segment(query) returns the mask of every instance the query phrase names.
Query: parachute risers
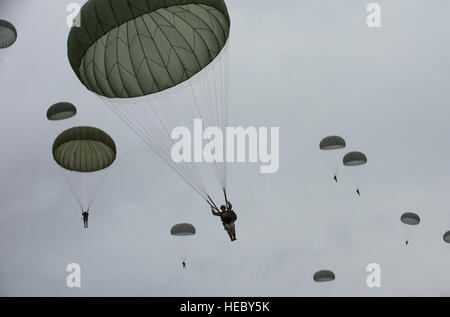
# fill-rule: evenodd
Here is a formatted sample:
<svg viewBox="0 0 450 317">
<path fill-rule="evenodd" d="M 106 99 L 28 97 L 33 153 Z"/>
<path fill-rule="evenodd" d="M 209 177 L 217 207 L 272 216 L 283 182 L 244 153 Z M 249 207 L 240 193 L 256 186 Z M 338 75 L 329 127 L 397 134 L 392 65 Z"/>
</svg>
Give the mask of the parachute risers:
<svg viewBox="0 0 450 317">
<path fill-rule="evenodd" d="M 162 159 L 193 189 L 206 201 L 212 190 L 226 188 L 227 163 L 212 163 L 206 164 L 192 162 L 175 164 L 171 157 L 171 133 L 175 127 L 191 127 L 195 119 L 201 118 L 206 125 L 223 128 L 228 125 L 229 83 L 228 51 L 227 47 L 230 31 L 230 18 L 224 0 L 188 0 L 154 1 L 129 0 L 125 1 L 102 0 L 90 0 L 80 10 L 82 25 L 71 29 L 68 40 L 68 58 L 73 70 L 80 81 L 86 88 L 102 98 L 113 111 Z M 210 179 L 216 181 L 220 186 L 205 183 Z"/>
<path fill-rule="evenodd" d="M 52 152 L 54 160 L 60 167 L 72 193 L 83 212 L 88 212 L 109 169 L 108 168 L 115 160 L 117 152 L 115 144 L 112 138 L 107 134 L 99 129 L 91 127 L 75 127 L 64 131 L 54 140 Z"/>
</svg>

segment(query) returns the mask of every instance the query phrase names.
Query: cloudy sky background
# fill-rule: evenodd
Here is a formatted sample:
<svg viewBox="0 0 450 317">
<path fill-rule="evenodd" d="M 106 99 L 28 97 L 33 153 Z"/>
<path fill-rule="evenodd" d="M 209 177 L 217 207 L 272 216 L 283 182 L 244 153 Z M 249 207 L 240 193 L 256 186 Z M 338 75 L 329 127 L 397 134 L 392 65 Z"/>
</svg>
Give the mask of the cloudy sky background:
<svg viewBox="0 0 450 317">
<path fill-rule="evenodd" d="M 227 0 L 232 21 L 230 123 L 234 126 L 279 126 L 281 136 L 280 171 L 274 175 L 260 174 L 258 165 L 231 165 L 229 171 L 229 195 L 238 214 L 237 230 L 238 240 L 232 245 L 217 218 L 211 216 L 204 202 L 101 102 L 81 85 L 69 66 L 66 54 L 68 0 L 1 0 L 0 17 L 14 22 L 20 36 L 0 66 L 1 105 L 0 110 L 1 175 L 0 188 L 0 296 L 315 296 L 323 294 L 367 296 L 398 295 L 450 296 L 450 245 L 443 243 L 442 236 L 450 228 L 449 187 L 450 45 L 448 30 L 449 3 L 445 0 L 378 1 L 382 7 L 382 29 L 368 29 L 365 23 L 367 1 L 304 0 L 300 1 Z M 119 155 L 93 205 L 89 231 L 83 229 L 77 204 L 51 156 L 51 145 L 58 132 L 72 125 L 93 125 L 106 131 L 116 140 Z M 330 134 L 342 135 L 347 141 L 348 150 L 362 150 L 368 157 L 361 197 L 357 197 L 348 174 L 341 173 L 341 182 L 335 185 L 318 147 L 319 139 Z M 186 271 L 182 270 L 176 248 L 169 234 L 170 227 L 177 222 L 192 222 L 198 230 Z M 62 100 L 72 101 L 80 112 L 75 120 L 55 127 L 44 118 L 48 106 Z M 406 249 L 400 215 L 407 210 L 417 212 L 422 220 Z M 337 277 L 332 290 L 319 289 L 312 281 L 313 272 L 323 268 L 332 269 Z M 66 285 L 66 265 L 73 262 L 80 263 L 82 270 L 82 289 L 69 289 Z M 373 262 L 380 263 L 382 271 L 382 288 L 370 290 L 366 285 L 366 266 Z"/>
</svg>

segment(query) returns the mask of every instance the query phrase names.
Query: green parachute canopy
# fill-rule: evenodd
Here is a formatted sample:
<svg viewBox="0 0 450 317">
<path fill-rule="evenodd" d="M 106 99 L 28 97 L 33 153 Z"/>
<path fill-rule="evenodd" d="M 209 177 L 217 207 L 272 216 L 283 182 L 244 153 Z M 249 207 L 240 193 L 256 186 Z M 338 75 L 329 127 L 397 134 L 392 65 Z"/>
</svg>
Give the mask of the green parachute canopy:
<svg viewBox="0 0 450 317">
<path fill-rule="evenodd" d="M 188 236 L 195 235 L 196 231 L 195 227 L 191 224 L 187 223 L 180 223 L 182 224 L 177 224 L 172 227 L 170 233 L 174 236 Z"/>
<path fill-rule="evenodd" d="M 54 142 L 52 151 L 54 160 L 63 168 L 70 171 L 86 173 L 100 171 L 110 166 L 114 161 L 116 157 L 116 147 L 112 138 L 107 134 L 101 130 L 93 127 L 74 127 L 63 132 L 58 136 Z"/>
<path fill-rule="evenodd" d="M 76 115 L 77 111 L 76 107 L 72 104 L 68 102 L 60 102 L 53 105 L 48 109 L 47 114 L 47 119 L 51 121 L 55 121 L 64 120 L 72 117 Z"/>
<path fill-rule="evenodd" d="M 445 242 L 450 243 L 450 231 L 448 231 L 444 234 L 443 238 Z"/>
<path fill-rule="evenodd" d="M 401 222 L 407 225 L 418 225 L 420 222 L 420 217 L 416 214 L 414 213 L 408 212 L 401 215 Z"/>
<path fill-rule="evenodd" d="M 335 279 L 335 275 L 332 271 L 328 270 L 320 270 L 313 275 L 313 280 L 316 282 L 327 282 L 334 281 Z"/>
<path fill-rule="evenodd" d="M 16 29 L 13 24 L 7 21 L 3 20 L 0 19 L 0 49 L 8 48 L 9 47 L 13 45 L 17 39 L 17 33 Z"/>
<path fill-rule="evenodd" d="M 72 27 L 68 40 L 68 58 L 75 73 L 85 87 L 96 94 L 109 98 L 128 98 L 144 96 L 160 92 L 175 86 L 191 78 L 213 61 L 225 45 L 229 36 L 230 20 L 226 5 L 223 0 L 97 0 L 90 0 L 81 8 L 81 27 Z"/>
<path fill-rule="evenodd" d="M 345 140 L 342 137 L 338 136 L 328 136 L 321 140 L 320 145 L 319 145 L 321 150 L 335 150 L 345 148 L 346 144 Z"/>
<path fill-rule="evenodd" d="M 360 152 L 355 152 L 357 151 L 353 152 L 350 152 L 345 155 L 343 159 L 343 164 L 346 166 L 358 166 L 363 165 L 367 163 L 367 159 L 366 155 Z"/>
</svg>

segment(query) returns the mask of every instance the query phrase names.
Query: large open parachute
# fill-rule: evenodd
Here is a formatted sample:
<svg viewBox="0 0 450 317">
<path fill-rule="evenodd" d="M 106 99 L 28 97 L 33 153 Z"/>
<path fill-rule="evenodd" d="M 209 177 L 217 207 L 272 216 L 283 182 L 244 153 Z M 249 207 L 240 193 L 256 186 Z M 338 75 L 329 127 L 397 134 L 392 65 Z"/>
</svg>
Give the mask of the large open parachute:
<svg viewBox="0 0 450 317">
<path fill-rule="evenodd" d="M 405 239 L 406 247 L 411 239 L 411 238 L 413 231 L 413 227 L 414 227 L 420 224 L 420 218 L 417 214 L 410 212 L 405 212 L 407 213 L 402 214 L 400 218 L 401 221 L 404 226 L 404 231 Z"/>
<path fill-rule="evenodd" d="M 202 119 L 203 126 L 226 127 L 228 120 L 228 41 L 230 30 L 230 19 L 224 0 L 173 0 L 169 1 L 137 0 L 120 1 L 108 0 L 89 0 L 80 11 L 81 27 L 72 27 L 68 40 L 68 57 L 73 70 L 83 85 L 98 96 L 151 148 L 196 191 L 207 200 L 212 186 L 205 185 L 205 168 L 219 183 L 219 191 L 226 188 L 226 164 L 217 160 L 205 165 L 200 162 L 174 162 L 171 155 L 173 143 L 172 134 L 174 127 L 185 127 L 193 131 L 194 119 Z"/>
<path fill-rule="evenodd" d="M 52 151 L 55 162 L 62 168 L 65 177 L 82 211 L 87 211 L 91 206 L 97 193 L 99 188 L 103 181 L 108 168 L 115 160 L 117 152 L 115 144 L 112 138 L 107 134 L 101 130 L 93 127 L 74 127 L 63 132 L 55 139 Z"/>
<path fill-rule="evenodd" d="M 13 45 L 17 39 L 17 31 L 13 24 L 5 20 L 0 20 L 0 50 L 3 49 L 7 48 Z"/>
<path fill-rule="evenodd" d="M 71 118 L 77 114 L 77 110 L 75 106 L 71 103 L 67 102 L 58 102 L 60 103 L 53 104 L 47 111 L 47 119 L 50 121 L 58 121 L 65 120 Z"/>
<path fill-rule="evenodd" d="M 322 139 L 319 145 L 319 147 L 325 158 L 327 162 L 327 164 L 330 168 L 337 183 L 337 175 L 340 164 L 339 156 L 341 155 L 341 150 L 346 147 L 346 142 L 342 137 L 338 136 L 329 136 Z"/>
</svg>

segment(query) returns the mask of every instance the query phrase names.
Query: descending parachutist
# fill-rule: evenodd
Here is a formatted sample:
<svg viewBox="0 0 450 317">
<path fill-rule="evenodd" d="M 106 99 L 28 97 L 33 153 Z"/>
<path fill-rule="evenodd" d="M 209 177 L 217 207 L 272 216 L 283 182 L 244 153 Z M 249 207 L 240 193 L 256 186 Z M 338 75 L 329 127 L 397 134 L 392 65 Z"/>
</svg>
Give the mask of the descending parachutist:
<svg viewBox="0 0 450 317">
<path fill-rule="evenodd" d="M 407 227 L 420 225 L 419 224 L 420 222 L 420 217 L 416 214 L 414 213 L 409 212 L 402 214 L 400 218 L 401 222 L 407 226 Z M 405 231 L 405 245 L 408 246 L 410 236 Z"/>
<path fill-rule="evenodd" d="M 328 164 L 333 164 L 329 167 L 335 172 L 333 178 L 337 184 L 337 176 L 338 164 L 339 160 L 337 155 L 340 155 L 340 151 L 346 147 L 346 141 L 342 137 L 338 136 L 327 136 L 321 140 L 319 146 L 320 150 L 324 153 Z"/>
<path fill-rule="evenodd" d="M 89 212 L 89 208 L 87 211 L 83 212 L 82 211 L 83 220 L 84 228 L 88 228 L 88 222 Z"/>
<path fill-rule="evenodd" d="M 226 205 L 222 205 L 219 210 L 216 206 L 212 200 L 208 202 L 211 207 L 212 214 L 221 218 L 225 231 L 227 232 L 232 242 L 236 240 L 235 226 L 234 222 L 238 219 L 236 214 L 232 209 L 232 205 L 228 200 L 226 196 L 226 191 L 224 190 Z"/>
</svg>

